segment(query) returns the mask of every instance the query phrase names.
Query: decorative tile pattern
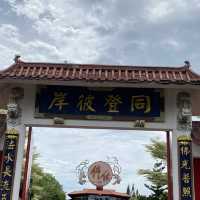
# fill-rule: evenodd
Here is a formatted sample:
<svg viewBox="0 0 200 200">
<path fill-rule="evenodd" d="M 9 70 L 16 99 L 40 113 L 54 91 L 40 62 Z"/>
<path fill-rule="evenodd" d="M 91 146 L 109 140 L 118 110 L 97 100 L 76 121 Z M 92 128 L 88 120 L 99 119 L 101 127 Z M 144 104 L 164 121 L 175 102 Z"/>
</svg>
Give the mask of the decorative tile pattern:
<svg viewBox="0 0 200 200">
<path fill-rule="evenodd" d="M 69 64 L 47 63 L 31 63 L 19 61 L 12 65 L 7 69 L 0 72 L 0 80 L 4 79 L 29 80 L 44 80 L 67 81 L 74 80 L 97 81 L 127 82 L 134 83 L 138 83 L 145 82 L 149 83 L 153 82 L 161 84 L 200 84 L 200 76 L 192 71 L 190 68 L 185 66 L 181 67 L 168 67 L 146 66 L 124 66 L 106 65 L 84 64 Z"/>
</svg>

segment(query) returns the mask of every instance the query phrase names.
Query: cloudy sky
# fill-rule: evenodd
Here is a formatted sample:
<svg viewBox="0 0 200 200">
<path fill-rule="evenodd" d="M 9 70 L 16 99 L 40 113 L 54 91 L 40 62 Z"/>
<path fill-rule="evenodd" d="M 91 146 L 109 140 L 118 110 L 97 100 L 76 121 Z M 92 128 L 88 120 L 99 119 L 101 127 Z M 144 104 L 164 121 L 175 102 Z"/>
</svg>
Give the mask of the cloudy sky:
<svg viewBox="0 0 200 200">
<path fill-rule="evenodd" d="M 38 161 L 43 168 L 55 176 L 63 186 L 65 192 L 70 192 L 84 189 L 85 188 L 96 188 L 88 183 L 86 185 L 82 186 L 78 184 L 78 179 L 76 175 L 76 168 L 80 163 L 82 161 L 89 160 L 91 164 L 96 161 L 102 160 L 103 161 L 107 161 L 107 157 L 117 157 L 122 169 L 121 177 L 122 181 L 120 185 L 115 185 L 109 184 L 106 188 L 114 189 L 118 191 L 125 192 L 128 185 L 135 184 L 135 187 L 138 188 L 139 192 L 143 194 L 148 194 L 149 192 L 143 185 L 148 182 L 141 176 L 137 174 L 138 169 L 151 169 L 155 161 L 151 158 L 150 154 L 145 151 L 145 144 L 150 144 L 152 138 L 164 141 L 166 136 L 164 132 L 157 132 L 117 130 L 108 130 L 104 129 L 100 130 L 90 129 L 75 129 L 69 128 L 65 129 L 39 128 L 33 128 L 33 135 L 34 145 L 40 154 Z"/>
<path fill-rule="evenodd" d="M 192 64 L 195 70 L 200 71 L 199 62 L 200 64 L 200 47 L 199 43 L 200 39 L 200 0 L 129 0 L 43 0 L 0 0 L 0 64 L 1 68 L 5 67 L 12 63 L 12 60 L 15 54 L 20 54 L 24 60 L 29 61 L 62 62 L 66 61 L 74 63 L 97 63 L 143 65 L 183 65 L 184 60 L 189 60 Z"/>
</svg>

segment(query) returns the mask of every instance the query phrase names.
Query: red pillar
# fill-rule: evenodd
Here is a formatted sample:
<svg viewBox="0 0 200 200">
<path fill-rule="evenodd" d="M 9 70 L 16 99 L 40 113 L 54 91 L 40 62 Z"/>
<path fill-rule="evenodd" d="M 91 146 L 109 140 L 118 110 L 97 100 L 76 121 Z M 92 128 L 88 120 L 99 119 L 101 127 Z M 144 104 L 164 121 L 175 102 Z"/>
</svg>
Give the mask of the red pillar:
<svg viewBox="0 0 200 200">
<path fill-rule="evenodd" d="M 199 200 L 200 198 L 200 158 L 194 158 L 193 166 L 194 168 L 194 181 L 195 195 L 195 199 Z"/>
<path fill-rule="evenodd" d="M 32 131 L 32 127 L 29 127 L 28 130 L 28 140 L 26 152 L 26 157 L 25 155 L 26 159 L 25 162 L 24 173 L 23 177 L 24 177 L 23 181 L 22 192 L 22 200 L 28 200 L 28 192 L 30 179 L 28 171 L 29 171 L 31 167 L 30 164 L 30 153 L 31 143 Z"/>
<path fill-rule="evenodd" d="M 171 153 L 171 147 L 170 143 L 171 145 L 170 138 L 170 131 L 168 131 L 166 132 L 167 146 L 167 166 L 168 182 L 168 200 L 173 200 L 173 188 L 172 173 L 172 168 Z"/>
</svg>

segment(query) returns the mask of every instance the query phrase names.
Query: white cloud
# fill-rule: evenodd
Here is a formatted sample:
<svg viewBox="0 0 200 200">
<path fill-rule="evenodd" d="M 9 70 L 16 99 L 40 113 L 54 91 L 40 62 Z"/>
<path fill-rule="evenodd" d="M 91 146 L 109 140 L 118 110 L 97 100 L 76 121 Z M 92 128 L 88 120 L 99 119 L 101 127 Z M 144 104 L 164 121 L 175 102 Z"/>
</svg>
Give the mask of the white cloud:
<svg viewBox="0 0 200 200">
<path fill-rule="evenodd" d="M 198 20 L 200 16 L 198 4 L 200 2 L 196 0 L 186 1 L 188 0 L 152 0 L 148 1 L 144 0 L 136 1 L 129 0 L 125 1 L 108 1 L 104 0 L 100 1 L 92 0 L 70 0 L 66 1 L 62 0 L 35 0 L 31 1 L 25 0 L 21 1 L 17 0 L 3 0 L 11 7 L 7 7 L 13 12 L 7 12 L 6 16 L 16 18 L 16 22 L 15 27 L 17 27 L 19 36 L 15 36 L 13 41 L 3 37 L 0 44 L 8 48 L 13 52 L 19 50 L 25 60 L 36 61 L 53 61 L 62 62 L 67 59 L 70 62 L 115 64 L 168 65 L 181 65 L 186 56 L 191 58 L 191 63 L 198 66 L 200 60 L 197 55 L 200 49 L 198 45 L 199 37 L 197 33 L 199 32 Z M 40 46 L 42 50 L 40 54 L 37 52 Z M 0 59 L 1 64 L 5 63 L 4 59 Z M 162 48 L 165 44 L 168 48 Z M 30 50 L 26 49 L 30 45 Z M 9 24 L 13 23 L 12 19 Z"/>
<path fill-rule="evenodd" d="M 9 24 L 2 24 L 0 27 L 0 35 L 1 39 L 5 39 L 7 38 L 11 39 L 13 38 L 17 38 L 19 37 L 18 28 L 16 26 Z"/>
<path fill-rule="evenodd" d="M 18 28 L 10 24 L 4 24 L 0 25 L 0 41 L 1 39 L 2 43 L 0 46 L 1 50 L 2 49 L 1 53 L 5 55 L 1 57 L 5 59 L 0 62 L 6 65 L 10 62 L 10 58 L 14 58 L 14 55 L 17 54 L 26 55 L 25 58 L 29 60 L 33 60 L 34 61 L 37 57 L 37 60 L 44 61 L 46 61 L 47 57 L 53 61 L 55 61 L 59 59 L 60 55 L 60 53 L 56 47 L 46 42 L 40 40 L 36 40 L 25 42 L 21 36 Z"/>
<path fill-rule="evenodd" d="M 93 25 L 91 25 L 98 22 L 93 20 L 96 18 L 91 17 L 89 13 L 87 14 L 82 12 L 80 8 L 74 10 L 70 5 L 66 7 L 64 11 L 61 11 L 61 15 L 59 15 L 54 19 L 55 13 L 55 5 L 52 3 L 49 7 L 49 14 L 54 18 L 45 17 L 36 21 L 33 26 L 33 27 L 38 33 L 41 37 L 45 37 L 49 39 L 53 44 L 59 47 L 61 53 L 61 57 L 63 60 L 68 59 L 73 61 L 71 62 L 83 62 L 85 61 L 90 62 L 94 62 L 98 55 L 98 49 L 101 48 L 102 43 L 102 39 L 98 37 Z M 89 24 L 91 26 L 87 26 L 87 22 Z"/>
<path fill-rule="evenodd" d="M 162 41 L 161 42 L 163 46 L 163 47 L 167 48 L 171 48 L 175 50 L 180 51 L 185 48 L 185 46 L 183 42 L 182 43 L 178 42 L 179 41 L 172 38 L 167 38 Z"/>
<path fill-rule="evenodd" d="M 14 55 L 17 54 L 14 47 L 15 46 L 17 42 L 17 38 L 21 37 L 20 36 L 18 32 L 18 28 L 10 24 L 2 24 L 0 27 L 0 42 L 1 40 L 0 49 L 0 56 L 1 64 L 4 65 L 0 67 L 2 68 L 6 68 L 8 64 L 13 62 L 13 60 L 10 61 L 10 58 L 14 58 Z"/>
<path fill-rule="evenodd" d="M 171 14 L 172 14 L 174 10 L 174 6 L 169 2 L 171 1 L 153 1 L 153 4 L 149 7 L 147 9 L 148 13 L 147 15 L 148 19 L 152 21 L 153 22 L 158 22 L 156 21 L 160 22 L 160 20 L 164 20 L 162 19 L 168 20 L 168 19 L 170 15 Z"/>
<path fill-rule="evenodd" d="M 1 63 L 0 70 L 3 69 L 7 68 L 9 64 L 10 66 L 10 64 L 14 61 L 9 59 L 14 58 L 13 54 L 14 55 L 15 55 L 15 51 L 14 51 L 8 47 L 1 45 L 0 46 L 0 57 Z"/>
<path fill-rule="evenodd" d="M 32 58 L 31 60 L 35 59 L 36 56 L 39 59 L 37 60 L 41 60 L 45 61 L 46 57 L 54 58 L 55 60 L 59 58 L 59 52 L 55 46 L 49 44 L 42 41 L 36 40 L 28 42 L 26 44 L 22 45 L 22 46 L 21 50 L 23 51 L 24 50 L 25 51 L 25 55 L 30 55 L 26 57 Z"/>
<path fill-rule="evenodd" d="M 15 0 L 5 0 L 3 1 L 7 1 L 10 5 L 13 11 L 17 13 L 17 15 L 23 15 L 33 20 L 36 19 L 38 19 L 41 14 L 45 12 L 45 6 L 44 1 L 40 0 L 25 0 L 21 1 Z"/>
</svg>

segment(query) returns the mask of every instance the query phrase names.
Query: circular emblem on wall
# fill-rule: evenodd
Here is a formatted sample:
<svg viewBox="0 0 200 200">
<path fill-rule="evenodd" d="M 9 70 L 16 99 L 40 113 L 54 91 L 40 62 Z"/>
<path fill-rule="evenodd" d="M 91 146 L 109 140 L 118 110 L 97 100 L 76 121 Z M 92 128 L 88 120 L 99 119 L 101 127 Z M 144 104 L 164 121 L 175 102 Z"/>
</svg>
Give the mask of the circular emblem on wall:
<svg viewBox="0 0 200 200">
<path fill-rule="evenodd" d="M 111 179 L 112 181 L 113 174 L 111 166 L 107 163 L 105 162 L 100 161 L 93 163 L 88 169 L 88 178 L 91 183 L 98 187 L 102 187 L 110 183 Z"/>
</svg>

